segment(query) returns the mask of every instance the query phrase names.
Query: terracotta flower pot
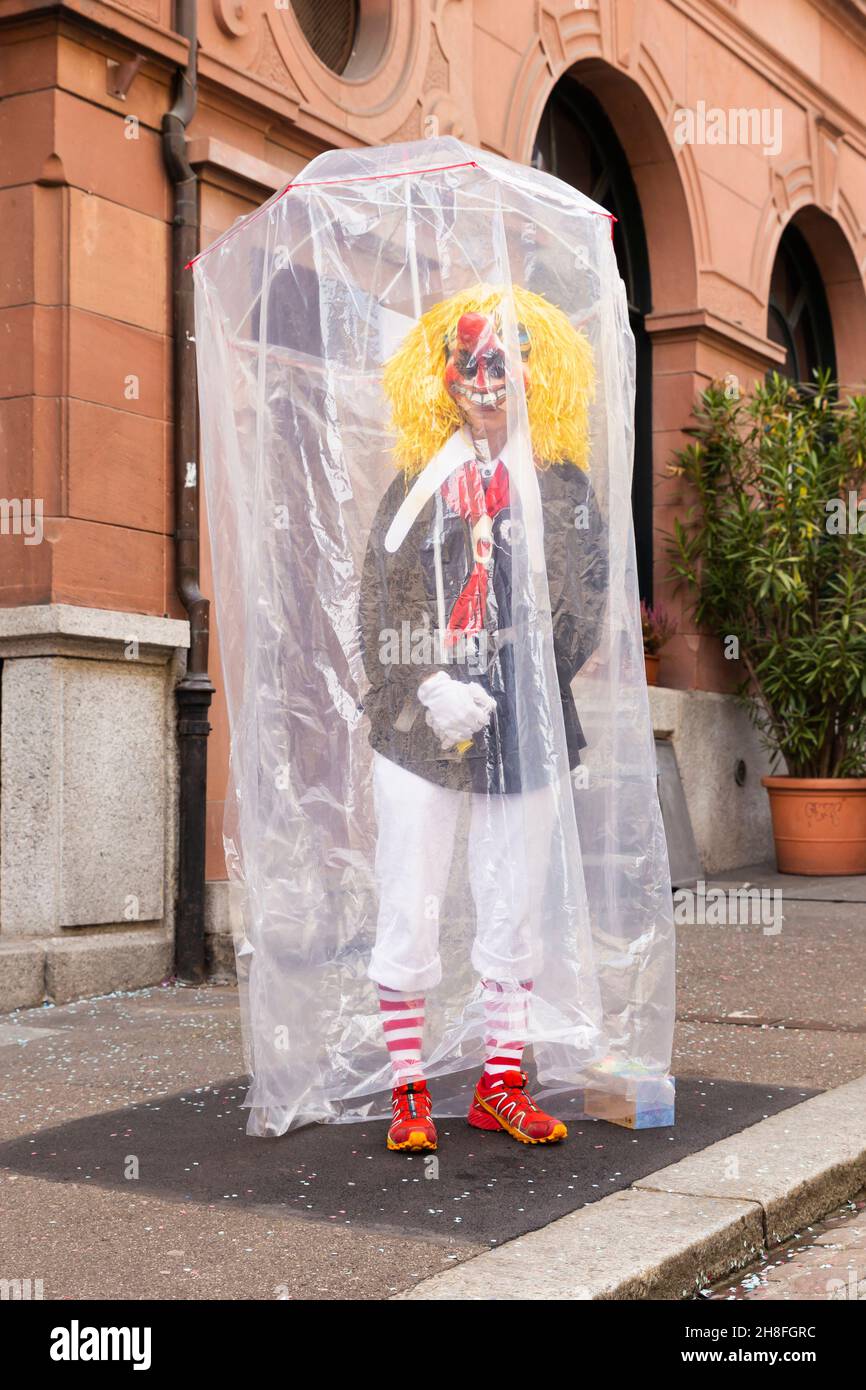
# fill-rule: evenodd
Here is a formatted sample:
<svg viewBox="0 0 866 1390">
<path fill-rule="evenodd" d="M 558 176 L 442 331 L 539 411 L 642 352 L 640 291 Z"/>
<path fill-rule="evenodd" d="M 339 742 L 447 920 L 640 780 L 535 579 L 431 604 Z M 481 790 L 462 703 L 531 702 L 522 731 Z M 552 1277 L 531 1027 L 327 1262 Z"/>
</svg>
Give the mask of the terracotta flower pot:
<svg viewBox="0 0 866 1390">
<path fill-rule="evenodd" d="M 656 654 L 651 654 L 644 652 L 647 686 L 656 686 L 658 683 L 658 676 L 660 661 L 660 655 Z"/>
<path fill-rule="evenodd" d="M 813 779 L 776 776 L 761 779 L 769 794 L 778 868 L 780 872 L 810 875 L 841 875 L 866 874 L 866 778 Z"/>
</svg>

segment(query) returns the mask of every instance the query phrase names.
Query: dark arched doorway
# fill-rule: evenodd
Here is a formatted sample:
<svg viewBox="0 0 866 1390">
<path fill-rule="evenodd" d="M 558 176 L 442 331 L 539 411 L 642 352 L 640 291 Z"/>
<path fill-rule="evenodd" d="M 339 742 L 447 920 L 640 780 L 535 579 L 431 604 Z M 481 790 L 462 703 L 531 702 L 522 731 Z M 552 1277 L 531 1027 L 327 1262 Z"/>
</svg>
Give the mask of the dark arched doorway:
<svg viewBox="0 0 866 1390">
<path fill-rule="evenodd" d="M 829 369 L 835 381 L 837 368 L 832 321 L 826 293 L 820 271 L 805 238 L 795 225 L 789 224 L 782 235 L 773 265 L 768 304 L 768 337 L 785 349 L 786 361 L 782 369 L 785 375 L 797 382 L 811 382 L 817 369 Z"/>
<path fill-rule="evenodd" d="M 632 495 L 636 540 L 638 578 L 641 597 L 652 600 L 653 550 L 652 378 L 651 341 L 644 322 L 652 307 L 648 250 L 640 205 L 626 155 L 603 108 L 595 96 L 573 78 L 566 76 L 557 83 L 546 105 L 535 140 L 532 163 L 569 183 L 614 214 L 614 248 L 628 300 L 630 322 L 636 346 L 635 456 Z"/>
</svg>

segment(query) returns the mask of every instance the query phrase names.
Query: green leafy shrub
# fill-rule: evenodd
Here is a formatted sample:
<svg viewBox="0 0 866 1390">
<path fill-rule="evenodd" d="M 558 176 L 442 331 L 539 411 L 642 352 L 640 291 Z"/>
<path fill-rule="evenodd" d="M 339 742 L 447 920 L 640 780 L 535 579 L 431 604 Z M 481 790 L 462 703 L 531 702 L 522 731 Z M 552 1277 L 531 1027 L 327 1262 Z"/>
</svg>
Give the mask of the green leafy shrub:
<svg viewBox="0 0 866 1390">
<path fill-rule="evenodd" d="M 685 518 L 675 522 L 671 551 L 673 573 L 691 592 L 696 620 L 724 640 L 735 636 L 746 675 L 739 691 L 772 754 L 785 758 L 789 774 L 798 777 L 866 776 L 866 503 L 859 505 L 866 483 L 866 395 L 841 402 L 828 374 L 817 374 L 814 385 L 798 387 L 775 373 L 747 399 L 733 398 L 719 385 L 705 390 L 694 413 L 693 442 L 677 454 L 673 466 L 693 487 L 696 501 Z"/>
</svg>

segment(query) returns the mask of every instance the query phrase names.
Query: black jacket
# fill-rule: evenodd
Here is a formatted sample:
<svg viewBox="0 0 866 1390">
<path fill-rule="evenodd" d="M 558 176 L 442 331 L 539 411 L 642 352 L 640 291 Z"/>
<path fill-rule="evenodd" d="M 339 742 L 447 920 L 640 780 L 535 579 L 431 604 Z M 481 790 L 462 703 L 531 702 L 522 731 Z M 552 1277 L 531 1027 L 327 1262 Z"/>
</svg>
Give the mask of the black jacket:
<svg viewBox="0 0 866 1390">
<path fill-rule="evenodd" d="M 525 613 L 512 614 L 512 542 L 519 543 L 509 509 L 502 509 L 493 520 L 494 563 L 489 585 L 484 639 L 468 643 L 453 661 L 438 648 L 435 530 L 436 500 L 431 498 L 395 553 L 385 551 L 385 535 L 406 494 L 406 480 L 398 474 L 382 499 L 368 540 L 361 585 L 359 612 L 364 663 L 371 687 L 364 700 L 373 748 L 394 762 L 442 786 L 479 792 L 510 793 L 546 784 L 559 774 L 546 721 L 533 709 L 529 681 L 522 681 L 527 709 L 517 708 L 513 643 L 521 643 L 528 661 L 539 659 L 543 632 Z M 544 548 L 553 631 L 553 644 L 569 767 L 574 768 L 585 743 L 570 688 L 572 679 L 599 644 L 606 603 L 607 567 L 605 527 L 586 474 L 573 464 L 537 469 L 544 528 Z M 458 680 L 477 680 L 496 700 L 496 711 L 465 753 L 444 753 L 427 721 L 416 691 L 423 680 L 439 668 Z M 446 620 L 472 566 L 472 544 L 469 523 L 443 506 L 440 558 Z"/>
</svg>

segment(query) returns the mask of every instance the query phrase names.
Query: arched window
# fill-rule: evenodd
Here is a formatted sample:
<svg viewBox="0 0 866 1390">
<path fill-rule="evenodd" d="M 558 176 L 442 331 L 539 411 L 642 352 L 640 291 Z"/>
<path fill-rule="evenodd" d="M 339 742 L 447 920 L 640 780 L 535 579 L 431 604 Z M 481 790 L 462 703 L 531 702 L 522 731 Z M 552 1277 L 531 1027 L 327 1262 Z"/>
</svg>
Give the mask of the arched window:
<svg viewBox="0 0 866 1390">
<path fill-rule="evenodd" d="M 544 110 L 533 153 L 533 164 L 569 183 L 614 214 L 614 249 L 627 294 L 630 322 L 636 345 L 635 459 L 632 496 L 636 538 L 638 577 L 641 596 L 651 602 L 653 550 L 652 509 L 652 386 L 651 343 L 644 321 L 651 308 L 649 261 L 640 205 L 626 156 L 610 122 L 596 97 L 570 76 L 557 83 Z"/>
<path fill-rule="evenodd" d="M 768 337 L 785 349 L 786 359 L 782 372 L 796 382 L 812 382 L 814 370 L 828 367 L 835 379 L 836 373 L 835 347 L 830 312 L 820 272 L 804 237 L 794 225 L 789 225 L 783 233 L 773 266 L 768 309 Z"/>
</svg>

